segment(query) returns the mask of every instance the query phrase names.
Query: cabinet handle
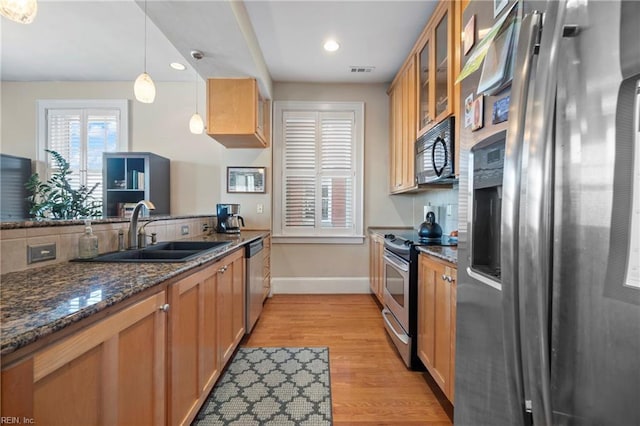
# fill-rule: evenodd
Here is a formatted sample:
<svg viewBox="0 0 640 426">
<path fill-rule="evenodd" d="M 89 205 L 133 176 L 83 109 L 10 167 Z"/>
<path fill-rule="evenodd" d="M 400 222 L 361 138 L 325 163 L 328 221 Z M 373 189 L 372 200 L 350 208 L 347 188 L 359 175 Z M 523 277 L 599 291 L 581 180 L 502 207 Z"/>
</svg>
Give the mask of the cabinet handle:
<svg viewBox="0 0 640 426">
<path fill-rule="evenodd" d="M 443 279 L 441 280 L 447 281 L 447 277 L 444 273 L 441 278 Z"/>
<path fill-rule="evenodd" d="M 158 308 L 160 309 L 159 310 L 163 312 L 168 312 L 170 307 L 170 305 L 168 304 L 164 304 Z"/>
<path fill-rule="evenodd" d="M 217 271 L 222 274 L 228 269 L 228 265 L 226 265 L 224 266 Z"/>
</svg>

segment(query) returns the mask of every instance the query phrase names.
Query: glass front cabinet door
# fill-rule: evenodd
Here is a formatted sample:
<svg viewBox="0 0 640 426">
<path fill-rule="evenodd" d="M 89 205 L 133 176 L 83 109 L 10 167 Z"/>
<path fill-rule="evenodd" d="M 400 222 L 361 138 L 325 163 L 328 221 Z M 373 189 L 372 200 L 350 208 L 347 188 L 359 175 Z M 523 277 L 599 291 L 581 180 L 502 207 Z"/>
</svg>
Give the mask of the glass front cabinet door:
<svg viewBox="0 0 640 426">
<path fill-rule="evenodd" d="M 423 34 L 420 47 L 417 54 L 419 71 L 418 100 L 418 106 L 419 110 L 417 127 L 417 135 L 420 136 L 430 128 L 453 113 L 453 85 L 451 60 L 453 56 L 453 27 L 452 22 L 453 2 L 440 2 L 431 20 L 429 26 Z"/>
</svg>

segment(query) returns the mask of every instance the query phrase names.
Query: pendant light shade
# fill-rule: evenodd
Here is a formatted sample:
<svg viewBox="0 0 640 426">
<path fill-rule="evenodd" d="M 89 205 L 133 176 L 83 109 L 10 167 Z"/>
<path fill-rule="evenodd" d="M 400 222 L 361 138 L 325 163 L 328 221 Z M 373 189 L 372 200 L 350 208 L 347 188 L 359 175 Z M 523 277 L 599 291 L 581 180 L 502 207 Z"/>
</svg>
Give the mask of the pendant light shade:
<svg viewBox="0 0 640 426">
<path fill-rule="evenodd" d="M 192 115 L 192 116 L 189 122 L 189 126 L 191 133 L 196 134 L 202 134 L 204 130 L 204 123 L 202 118 L 197 112 Z"/>
<path fill-rule="evenodd" d="M 147 71 L 146 67 L 147 63 L 147 2 L 145 0 L 144 5 L 145 24 L 144 25 L 144 72 L 139 75 L 135 81 L 134 86 L 134 93 L 137 100 L 143 103 L 153 103 L 155 99 L 156 91 L 154 83 Z"/>
<path fill-rule="evenodd" d="M 143 103 L 153 103 L 155 98 L 156 93 L 156 89 L 153 81 L 147 72 L 142 72 L 137 78 L 134 84 L 134 93 L 137 100 Z"/>
<path fill-rule="evenodd" d="M 24 24 L 28 24 L 33 21 L 37 13 L 37 0 L 0 0 L 0 14 L 13 21 Z"/>
</svg>

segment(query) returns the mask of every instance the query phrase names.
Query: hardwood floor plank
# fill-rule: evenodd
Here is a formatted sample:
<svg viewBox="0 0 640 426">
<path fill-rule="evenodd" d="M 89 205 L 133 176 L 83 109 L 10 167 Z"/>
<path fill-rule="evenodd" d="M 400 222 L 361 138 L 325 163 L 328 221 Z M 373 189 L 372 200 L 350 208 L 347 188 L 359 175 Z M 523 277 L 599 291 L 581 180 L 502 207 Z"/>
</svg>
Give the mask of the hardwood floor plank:
<svg viewBox="0 0 640 426">
<path fill-rule="evenodd" d="M 452 424 L 453 410 L 451 405 L 427 373 L 408 370 L 385 332 L 379 306 L 372 295 L 276 295 L 266 301 L 262 315 L 251 334 L 240 344 L 245 347 L 314 346 L 329 346 L 333 417 L 335 426 L 359 425 L 420 425 L 443 426 Z"/>
</svg>

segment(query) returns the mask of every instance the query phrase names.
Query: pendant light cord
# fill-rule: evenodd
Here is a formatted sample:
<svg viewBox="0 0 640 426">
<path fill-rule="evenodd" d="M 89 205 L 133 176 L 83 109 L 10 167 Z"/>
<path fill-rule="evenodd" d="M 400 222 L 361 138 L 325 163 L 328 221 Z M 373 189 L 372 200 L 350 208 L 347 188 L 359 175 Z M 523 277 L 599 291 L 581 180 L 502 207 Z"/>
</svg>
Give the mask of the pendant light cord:
<svg viewBox="0 0 640 426">
<path fill-rule="evenodd" d="M 144 71 L 146 74 L 147 70 L 147 0 L 145 0 L 144 3 L 144 13 L 145 17 L 144 24 Z"/>
<path fill-rule="evenodd" d="M 194 67 L 195 79 L 195 92 L 196 106 L 195 111 L 196 109 L 196 114 L 198 114 L 198 90 L 197 86 L 198 74 Z"/>
</svg>

